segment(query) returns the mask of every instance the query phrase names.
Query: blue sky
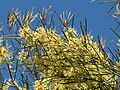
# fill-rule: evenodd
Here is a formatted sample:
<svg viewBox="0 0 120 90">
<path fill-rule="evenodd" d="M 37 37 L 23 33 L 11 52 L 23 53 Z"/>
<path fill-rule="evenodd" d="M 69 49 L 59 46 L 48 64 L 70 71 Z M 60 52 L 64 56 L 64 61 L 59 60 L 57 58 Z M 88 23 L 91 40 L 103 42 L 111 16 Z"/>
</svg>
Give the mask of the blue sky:
<svg viewBox="0 0 120 90">
<path fill-rule="evenodd" d="M 29 10 L 30 10 L 33 6 L 36 10 L 37 8 L 42 9 L 43 7 L 47 8 L 51 5 L 52 5 L 52 9 L 53 11 L 56 10 L 58 14 L 59 14 L 66 10 L 73 12 L 75 15 L 75 21 L 74 26 L 80 33 L 79 22 L 80 20 L 84 21 L 85 16 L 87 18 L 89 30 L 87 30 L 92 32 L 91 34 L 97 37 L 97 35 L 99 35 L 103 37 L 103 38 L 107 40 L 107 44 L 108 43 L 113 40 L 117 41 L 117 36 L 108 28 L 111 26 L 115 28 L 118 25 L 114 22 L 116 21 L 110 16 L 106 17 L 104 15 L 107 11 L 110 7 L 111 8 L 114 3 L 102 4 L 101 5 L 90 3 L 90 0 L 0 0 L 0 21 L 4 23 L 3 25 L 6 25 L 7 17 L 8 12 L 13 8 L 15 9 L 18 8 L 19 10 L 24 12 L 26 9 Z"/>
</svg>

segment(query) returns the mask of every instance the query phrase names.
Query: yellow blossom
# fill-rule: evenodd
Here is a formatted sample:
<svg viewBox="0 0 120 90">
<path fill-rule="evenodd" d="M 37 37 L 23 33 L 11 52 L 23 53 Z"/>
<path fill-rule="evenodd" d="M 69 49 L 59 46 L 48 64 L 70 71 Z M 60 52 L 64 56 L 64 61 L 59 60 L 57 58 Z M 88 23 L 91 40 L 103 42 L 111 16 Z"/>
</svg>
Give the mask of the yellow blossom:
<svg viewBox="0 0 120 90">
<path fill-rule="evenodd" d="M 35 82 L 34 89 L 37 90 L 46 90 L 42 84 L 40 80 L 36 80 Z"/>
<path fill-rule="evenodd" d="M 47 83 L 52 80 L 52 87 L 54 87 L 54 89 L 65 90 L 66 88 L 67 87 L 71 89 L 86 89 L 99 86 L 99 80 L 102 80 L 102 85 L 103 83 L 107 83 L 110 85 L 115 85 L 114 79 L 111 78 L 112 76 L 109 72 L 104 66 L 110 66 L 108 62 L 106 57 L 104 56 L 103 52 L 99 47 L 99 43 L 93 41 L 93 37 L 88 34 L 83 36 L 82 34 L 79 38 L 76 31 L 74 28 L 68 28 L 65 32 L 66 37 L 62 35 L 58 35 L 55 31 L 56 30 L 47 30 L 43 27 L 40 27 L 35 30 L 33 30 L 28 27 L 24 27 L 22 31 L 20 32 L 20 36 L 25 40 L 23 40 L 27 46 L 31 46 L 30 48 L 28 47 L 28 53 L 33 52 L 34 50 L 35 53 L 28 56 L 27 57 L 27 52 L 21 52 L 19 56 L 20 59 L 27 64 L 31 63 L 36 70 L 42 69 L 42 74 L 44 78 L 44 81 L 36 80 L 34 86 L 35 90 L 45 90 L 47 86 L 46 85 L 51 86 Z M 53 78 L 49 78 L 49 80 L 48 81 L 45 77 L 54 77 L 54 80 Z M 67 82 L 72 82 L 77 83 L 74 85 Z M 42 55 L 43 51 L 47 52 L 43 54 Z M 64 82 L 59 82 L 62 80 Z M 67 84 L 62 84 L 62 83 L 66 83 Z M 64 39 L 67 38 L 67 40 Z M 40 50 L 37 49 L 40 48 Z M 90 80 L 92 79 L 93 81 Z M 86 82 L 84 81 L 87 80 Z"/>
<path fill-rule="evenodd" d="M 11 54 L 11 52 L 7 49 L 8 48 L 4 46 L 0 46 L 0 63 L 4 62 L 8 56 L 8 59 Z"/>
</svg>

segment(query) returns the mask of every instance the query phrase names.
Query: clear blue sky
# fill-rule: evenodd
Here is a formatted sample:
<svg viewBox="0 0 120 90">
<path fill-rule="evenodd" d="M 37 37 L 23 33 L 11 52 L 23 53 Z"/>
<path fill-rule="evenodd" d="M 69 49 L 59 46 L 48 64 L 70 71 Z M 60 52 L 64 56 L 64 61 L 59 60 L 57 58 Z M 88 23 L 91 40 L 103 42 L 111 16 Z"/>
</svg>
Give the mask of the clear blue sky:
<svg viewBox="0 0 120 90">
<path fill-rule="evenodd" d="M 75 13 L 75 22 L 74 27 L 79 30 L 78 32 L 80 32 L 79 26 L 79 21 L 81 20 L 83 21 L 86 16 L 88 23 L 89 31 L 92 31 L 92 36 L 93 34 L 96 38 L 98 34 L 99 35 L 103 37 L 103 38 L 107 40 L 107 43 L 111 41 L 112 40 L 117 40 L 117 36 L 109 29 L 110 26 L 114 27 L 118 26 L 117 25 L 112 17 L 104 17 L 104 15 L 107 11 L 110 7 L 111 9 L 112 4 L 113 3 L 109 4 L 96 5 L 92 3 L 90 3 L 90 0 L 0 0 L 0 21 L 4 22 L 5 25 L 6 23 L 7 17 L 6 17 L 10 9 L 15 8 L 15 9 L 17 8 L 21 11 L 25 11 L 26 9 L 30 10 L 33 6 L 36 10 L 37 8 L 42 9 L 44 7 L 48 8 L 51 4 L 52 6 L 52 10 L 56 10 L 58 13 L 59 14 L 66 10 L 71 11 L 74 13 Z"/>
</svg>

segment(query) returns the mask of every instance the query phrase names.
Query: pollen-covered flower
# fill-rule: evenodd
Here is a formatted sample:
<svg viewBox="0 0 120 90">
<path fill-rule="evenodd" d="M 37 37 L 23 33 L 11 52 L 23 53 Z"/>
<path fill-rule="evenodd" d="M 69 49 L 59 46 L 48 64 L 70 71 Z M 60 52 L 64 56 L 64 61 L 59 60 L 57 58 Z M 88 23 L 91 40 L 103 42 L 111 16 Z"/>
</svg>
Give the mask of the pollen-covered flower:
<svg viewBox="0 0 120 90">
<path fill-rule="evenodd" d="M 112 75 L 106 68 L 109 68 L 109 62 L 107 61 L 108 57 L 105 57 L 104 53 L 100 48 L 99 43 L 95 42 L 90 34 L 86 34 L 84 35 L 78 36 L 76 30 L 73 28 L 69 28 L 63 33 L 66 35 L 59 35 L 54 31 L 56 30 L 47 30 L 43 27 L 40 27 L 35 30 L 30 29 L 29 27 L 24 27 L 20 33 L 20 35 L 23 39 L 23 43 L 25 43 L 27 48 L 23 51 L 26 51 L 19 54 L 19 58 L 26 64 L 31 65 L 35 68 L 37 74 L 40 69 L 42 70 L 42 75 L 44 79 L 43 81 L 35 81 L 35 85 L 34 86 L 36 90 L 45 90 L 47 86 L 52 86 L 50 87 L 63 90 L 66 89 L 82 89 L 95 88 L 99 87 L 99 80 L 101 80 L 101 85 L 105 83 L 106 87 L 110 89 L 109 86 L 114 87 L 115 83 Z M 45 80 L 48 79 L 45 77 L 49 77 L 49 80 Z"/>
<path fill-rule="evenodd" d="M 10 57 L 11 53 L 8 49 L 8 48 L 4 46 L 0 46 L 0 63 L 5 62 L 3 61 L 7 61 L 5 60 Z"/>
<path fill-rule="evenodd" d="M 46 90 L 40 80 L 36 80 L 35 82 L 34 89 L 37 90 Z"/>
</svg>

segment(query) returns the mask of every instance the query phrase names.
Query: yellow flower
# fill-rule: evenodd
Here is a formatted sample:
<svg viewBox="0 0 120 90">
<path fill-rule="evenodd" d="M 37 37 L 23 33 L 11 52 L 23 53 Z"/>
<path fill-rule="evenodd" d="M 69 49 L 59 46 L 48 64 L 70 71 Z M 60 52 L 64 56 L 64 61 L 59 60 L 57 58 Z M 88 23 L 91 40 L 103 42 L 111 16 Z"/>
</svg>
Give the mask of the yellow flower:
<svg viewBox="0 0 120 90">
<path fill-rule="evenodd" d="M 7 49 L 8 48 L 4 46 L 0 46 L 0 63 L 4 62 L 8 56 L 8 58 L 9 58 L 11 54 L 11 52 Z"/>
<path fill-rule="evenodd" d="M 42 84 L 40 80 L 36 80 L 35 82 L 34 89 L 37 90 L 46 90 Z"/>
<path fill-rule="evenodd" d="M 31 30 L 29 26 L 24 26 L 23 29 L 21 28 L 20 27 L 19 34 L 20 32 L 19 36 L 24 38 L 29 35 L 29 33 Z"/>
<path fill-rule="evenodd" d="M 43 27 L 38 28 L 34 31 L 32 30 L 28 27 L 24 27 L 22 31 L 20 32 L 20 36 L 24 39 L 23 41 L 27 46 L 31 46 L 32 44 L 32 47 L 28 47 L 26 52 L 22 51 L 21 52 L 19 56 L 19 58 L 27 64 L 31 63 L 31 64 L 35 69 L 36 70 L 42 69 L 42 74 L 44 79 L 43 81 L 39 80 L 36 80 L 34 86 L 35 90 L 46 90 L 46 88 L 49 88 L 49 84 L 52 79 L 53 83 L 52 81 L 52 88 L 60 90 L 65 90 L 68 85 L 70 89 L 86 89 L 99 86 L 99 82 L 96 81 L 102 80 L 102 85 L 103 83 L 114 84 L 110 82 L 113 82 L 112 75 L 108 73 L 110 72 L 102 65 L 110 66 L 107 60 L 102 51 L 99 47 L 99 43 L 93 41 L 93 37 L 88 34 L 83 36 L 78 37 L 77 33 L 74 28 L 68 28 L 68 30 L 65 30 L 65 33 L 66 37 L 62 35 L 58 35 L 55 31 L 56 30 L 47 30 Z M 72 82 L 76 83 L 76 85 L 70 84 L 67 82 Z M 35 52 L 28 56 L 26 55 L 31 52 Z M 60 83 L 67 83 L 66 85 Z M 44 54 L 40 54 L 44 52 L 46 53 Z M 92 77 L 93 81 L 90 80 Z M 46 77 L 51 77 L 49 78 L 44 78 Z M 84 88 L 82 88 L 78 87 L 80 86 Z M 86 81 L 84 80 L 89 79 Z M 67 41 L 66 39 L 67 36 Z"/>
</svg>

